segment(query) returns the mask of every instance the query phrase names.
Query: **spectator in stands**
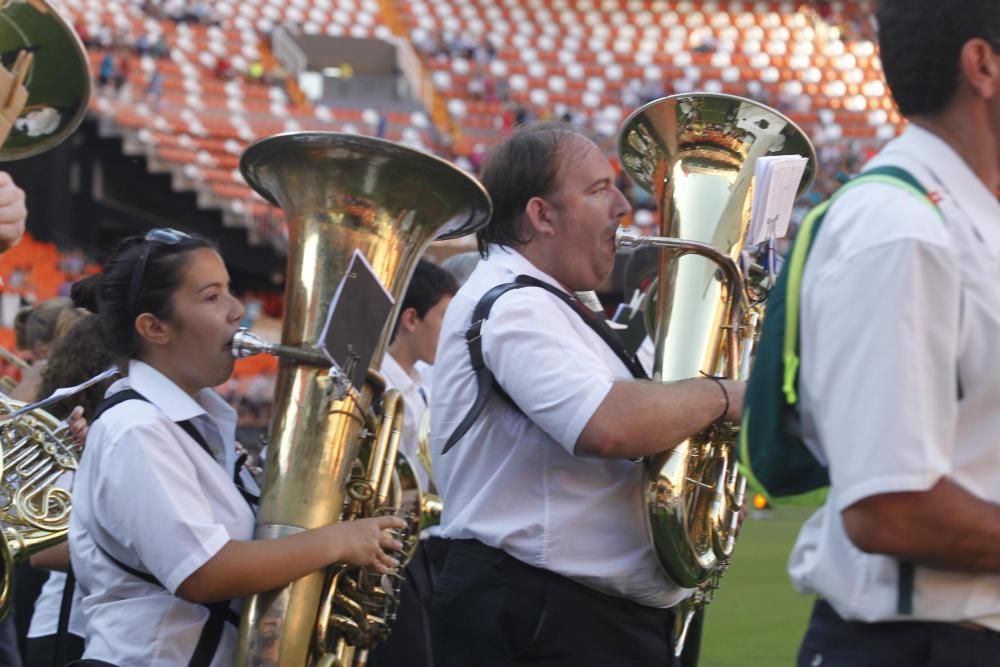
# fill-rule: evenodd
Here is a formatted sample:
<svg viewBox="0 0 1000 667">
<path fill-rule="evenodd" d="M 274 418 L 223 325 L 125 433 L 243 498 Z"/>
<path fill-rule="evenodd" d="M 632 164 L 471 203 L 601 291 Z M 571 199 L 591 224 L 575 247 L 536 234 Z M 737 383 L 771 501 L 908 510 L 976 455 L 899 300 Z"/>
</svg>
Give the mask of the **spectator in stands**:
<svg viewBox="0 0 1000 667">
<path fill-rule="evenodd" d="M 222 80 L 227 80 L 233 77 L 233 68 L 229 59 L 225 56 L 219 56 L 216 61 L 213 71 L 216 77 Z"/>
<path fill-rule="evenodd" d="M 164 76 L 159 67 L 156 67 L 147 83 L 144 93 L 145 98 L 149 101 L 155 104 L 159 103 L 162 93 L 164 81 Z"/>
<path fill-rule="evenodd" d="M 143 57 L 149 52 L 151 47 L 150 40 L 148 33 L 143 32 L 136 41 L 135 46 L 135 50 L 138 56 Z"/>
<path fill-rule="evenodd" d="M 85 22 L 81 21 L 74 22 L 74 29 L 86 48 L 91 49 L 94 45 L 93 40 Z"/>
<path fill-rule="evenodd" d="M 118 95 L 122 94 L 124 88 L 128 82 L 131 67 L 130 62 L 127 56 L 122 56 L 116 69 L 113 76 L 113 82 L 115 90 Z"/>
<path fill-rule="evenodd" d="M 150 49 L 150 54 L 156 58 L 165 58 L 169 56 L 169 47 L 164 34 L 160 33 L 157 37 L 156 41 Z"/>
<path fill-rule="evenodd" d="M 115 60 L 113 55 L 110 51 L 104 54 L 101 60 L 98 71 L 98 82 L 101 87 L 105 87 L 113 80 L 115 73 Z"/>
</svg>

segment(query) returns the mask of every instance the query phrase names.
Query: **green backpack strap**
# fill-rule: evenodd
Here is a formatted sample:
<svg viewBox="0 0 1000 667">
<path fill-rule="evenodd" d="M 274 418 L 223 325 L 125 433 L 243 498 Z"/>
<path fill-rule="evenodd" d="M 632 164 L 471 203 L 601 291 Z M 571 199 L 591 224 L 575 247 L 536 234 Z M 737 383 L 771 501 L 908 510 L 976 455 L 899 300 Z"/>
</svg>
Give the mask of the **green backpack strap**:
<svg viewBox="0 0 1000 667">
<path fill-rule="evenodd" d="M 829 199 L 810 211 L 801 225 L 789 260 L 784 343 L 784 375 L 782 388 L 788 405 L 797 405 L 797 375 L 800 362 L 799 353 L 799 308 L 802 277 L 809 252 L 830 206 L 846 192 L 866 183 L 881 183 L 905 190 L 916 196 L 943 218 L 939 208 L 927 195 L 927 191 L 910 173 L 899 167 L 891 166 L 874 167 L 857 176 L 845 184 Z"/>
<path fill-rule="evenodd" d="M 944 220 L 944 216 L 937 205 L 929 198 L 926 189 L 908 172 L 895 166 L 884 166 L 871 169 L 854 178 L 839 189 L 832 197 L 809 212 L 801 225 L 789 260 L 784 345 L 784 374 L 782 388 L 786 403 L 790 406 L 797 404 L 797 375 L 800 363 L 799 350 L 799 308 L 801 292 L 801 282 L 806 260 L 816 236 L 831 205 L 846 192 L 864 183 L 881 183 L 905 190 L 916 196 Z M 913 562 L 900 560 L 898 565 L 897 614 L 908 615 L 913 614 L 913 604 L 915 569 Z"/>
</svg>

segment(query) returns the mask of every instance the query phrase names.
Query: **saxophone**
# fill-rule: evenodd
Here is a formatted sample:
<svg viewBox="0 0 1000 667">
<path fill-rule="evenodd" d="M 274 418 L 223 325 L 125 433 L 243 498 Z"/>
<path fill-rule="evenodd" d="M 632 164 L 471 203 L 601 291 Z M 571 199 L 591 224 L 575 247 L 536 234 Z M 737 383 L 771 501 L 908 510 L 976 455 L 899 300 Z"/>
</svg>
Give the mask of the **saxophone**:
<svg viewBox="0 0 1000 667">
<path fill-rule="evenodd" d="M 405 515 L 411 525 L 404 540 L 412 550 L 419 529 L 421 500 L 411 468 L 398 462 L 398 440 L 402 430 L 403 402 L 397 391 L 384 392 L 384 381 L 373 370 L 359 389 L 316 348 L 327 308 L 357 249 L 362 253 L 387 291 L 400 303 L 416 264 L 430 240 L 468 235 L 487 222 L 493 209 L 486 191 L 473 178 L 441 159 L 384 140 L 338 133 L 302 132 L 274 136 L 250 146 L 241 158 L 241 171 L 252 188 L 284 211 L 289 231 L 282 344 L 268 344 L 241 331 L 234 340 L 233 351 L 237 356 L 266 352 L 280 356 L 266 470 L 254 538 L 274 538 L 339 521 L 390 513 Z M 238 663 L 242 665 L 343 667 L 366 664 L 369 648 L 385 637 L 396 608 L 399 579 L 339 564 L 274 591 L 250 596 L 243 608 Z M 383 325 L 369 365 L 379 367 L 390 337 L 398 305 Z"/>
<path fill-rule="evenodd" d="M 652 246 L 661 249 L 656 283 L 646 300 L 646 326 L 655 346 L 654 381 L 671 382 L 704 374 L 735 379 L 746 378 L 763 314 L 765 282 L 740 263 L 749 226 L 756 159 L 763 156 L 802 155 L 809 160 L 797 193 L 802 195 L 813 182 L 817 162 L 814 148 L 803 131 L 784 115 L 757 102 L 724 94 L 694 93 L 661 98 L 638 109 L 625 121 L 618 137 L 621 165 L 638 186 L 655 196 L 660 236 L 640 237 L 619 229 L 618 247 Z M 649 536 L 664 574 L 679 586 L 696 589 L 677 615 L 675 652 L 680 655 L 691 619 L 698 608 L 710 602 L 720 578 L 730 563 L 747 481 L 737 468 L 737 425 L 714 425 L 671 450 L 646 459 L 643 490 Z"/>
</svg>

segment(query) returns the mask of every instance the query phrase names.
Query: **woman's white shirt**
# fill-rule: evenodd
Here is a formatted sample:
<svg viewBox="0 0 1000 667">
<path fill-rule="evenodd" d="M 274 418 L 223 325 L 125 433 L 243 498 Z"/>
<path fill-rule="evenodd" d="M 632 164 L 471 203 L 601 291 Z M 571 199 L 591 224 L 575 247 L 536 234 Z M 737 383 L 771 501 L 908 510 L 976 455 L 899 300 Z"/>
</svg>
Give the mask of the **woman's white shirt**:
<svg viewBox="0 0 1000 667">
<path fill-rule="evenodd" d="M 133 359 L 128 377 L 113 384 L 107 395 L 131 387 L 150 401 L 130 400 L 110 408 L 91 426 L 75 483 L 69 539 L 73 566 L 83 594 L 83 610 L 87 620 L 85 657 L 104 660 L 122 667 L 188 664 L 209 613 L 204 606 L 187 602 L 175 595 L 178 587 L 232 540 L 247 540 L 253 538 L 254 514 L 233 483 L 236 413 L 214 390 L 204 389 L 194 399 L 155 369 Z M 226 624 L 212 665 L 231 665 L 236 656 L 236 628 Z M 212 447 L 215 461 L 177 424 L 190 419 Z M 163 586 L 148 583 L 122 570 L 106 554 L 155 577 Z M 233 610 L 238 611 L 239 601 L 233 601 Z"/>
</svg>

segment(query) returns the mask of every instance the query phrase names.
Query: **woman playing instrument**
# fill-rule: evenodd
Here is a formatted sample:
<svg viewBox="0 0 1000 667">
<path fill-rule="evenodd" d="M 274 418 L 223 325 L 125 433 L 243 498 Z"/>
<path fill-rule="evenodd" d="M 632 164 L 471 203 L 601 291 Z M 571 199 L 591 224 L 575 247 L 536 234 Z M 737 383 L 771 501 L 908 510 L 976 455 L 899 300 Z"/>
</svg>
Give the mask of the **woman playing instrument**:
<svg viewBox="0 0 1000 667">
<path fill-rule="evenodd" d="M 106 341 L 112 352 L 127 361 L 127 377 L 112 386 L 91 427 L 75 484 L 70 543 L 73 565 L 84 593 L 83 606 L 87 621 L 85 658 L 121 666 L 231 665 L 235 662 L 239 598 L 279 587 L 338 561 L 387 573 L 399 566 L 389 552 L 403 547 L 390 530 L 405 527 L 401 518 L 384 517 L 334 524 L 275 539 L 253 541 L 255 485 L 235 453 L 236 412 L 210 388 L 225 382 L 232 372 L 231 340 L 245 311 L 229 290 L 229 277 L 218 251 L 205 239 L 166 228 L 124 242 L 104 270 L 99 287 L 99 308 Z"/>
</svg>

